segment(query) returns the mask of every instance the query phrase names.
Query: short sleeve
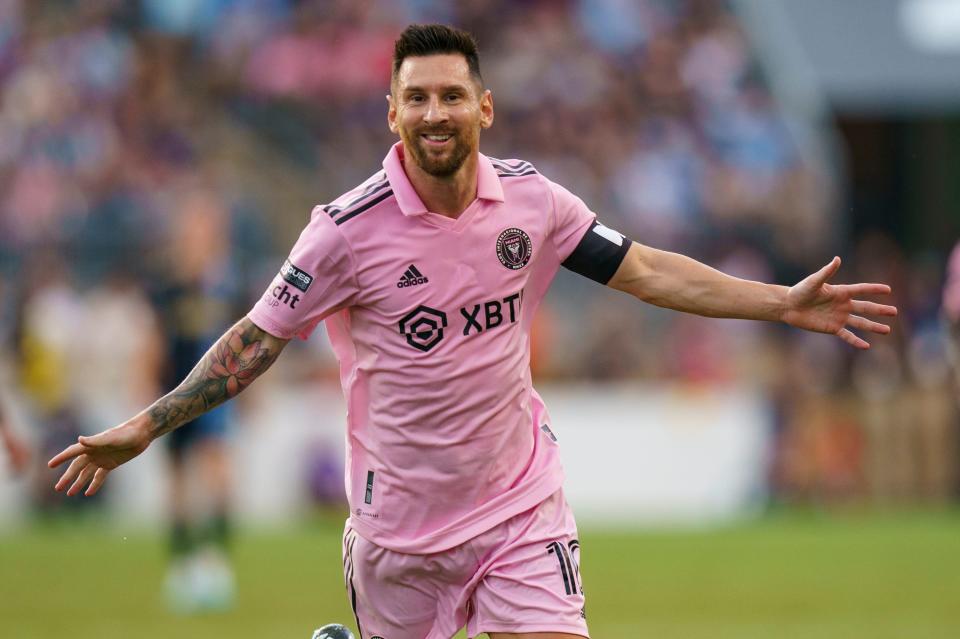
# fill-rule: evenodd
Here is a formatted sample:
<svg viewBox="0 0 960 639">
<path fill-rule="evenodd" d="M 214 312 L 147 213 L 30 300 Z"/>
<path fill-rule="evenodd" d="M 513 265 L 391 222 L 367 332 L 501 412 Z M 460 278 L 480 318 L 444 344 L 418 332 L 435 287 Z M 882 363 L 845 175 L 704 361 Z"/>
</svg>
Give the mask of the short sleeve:
<svg viewBox="0 0 960 639">
<path fill-rule="evenodd" d="M 596 218 L 596 214 L 591 211 L 582 200 L 560 185 L 547 180 L 550 189 L 553 197 L 555 213 L 555 227 L 552 234 L 553 242 L 561 262 L 565 261 L 577 246 Z"/>
<path fill-rule="evenodd" d="M 326 317 L 352 304 L 358 292 L 355 261 L 346 240 L 329 216 L 315 208 L 311 221 L 302 232 L 289 255 L 259 301 L 255 305 L 248 315 L 249 319 L 260 328 L 277 337 L 287 339 L 297 336 L 306 339 L 318 323 Z"/>
</svg>

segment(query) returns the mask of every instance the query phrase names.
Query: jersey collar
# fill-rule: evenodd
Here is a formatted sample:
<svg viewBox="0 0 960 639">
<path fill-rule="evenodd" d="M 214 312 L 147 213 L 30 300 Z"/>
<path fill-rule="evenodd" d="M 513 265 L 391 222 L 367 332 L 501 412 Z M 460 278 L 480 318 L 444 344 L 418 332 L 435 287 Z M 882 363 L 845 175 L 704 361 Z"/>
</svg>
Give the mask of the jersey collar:
<svg viewBox="0 0 960 639">
<path fill-rule="evenodd" d="M 403 168 L 403 147 L 402 142 L 396 142 L 383 160 L 383 166 L 401 212 L 408 216 L 420 215 L 428 212 L 421 199 L 410 182 Z M 500 202 L 504 201 L 503 189 L 499 177 L 489 159 L 484 154 L 479 154 L 477 199 L 481 199 Z"/>
</svg>

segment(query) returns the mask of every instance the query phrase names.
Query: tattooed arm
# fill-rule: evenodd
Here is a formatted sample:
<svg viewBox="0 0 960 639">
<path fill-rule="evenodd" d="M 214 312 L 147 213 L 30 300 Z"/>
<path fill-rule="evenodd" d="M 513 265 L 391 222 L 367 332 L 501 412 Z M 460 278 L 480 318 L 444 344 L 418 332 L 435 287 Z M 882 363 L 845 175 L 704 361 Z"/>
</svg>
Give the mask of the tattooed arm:
<svg viewBox="0 0 960 639">
<path fill-rule="evenodd" d="M 150 419 L 152 439 L 171 431 L 239 394 L 245 388 L 271 366 L 288 341 L 274 337 L 256 326 L 245 317 L 223 335 L 204 356 L 180 385 L 172 391 L 158 400 L 145 411 Z"/>
<path fill-rule="evenodd" d="M 90 437 L 83 437 L 47 462 L 52 469 L 68 460 L 73 460 L 56 485 L 58 492 L 69 486 L 66 494 L 75 496 L 87 483 L 86 496 L 97 492 L 110 471 L 143 452 L 153 440 L 192 420 L 237 395 L 272 365 L 288 341 L 272 336 L 244 318 L 227 331 L 202 358 L 182 383 L 138 415 L 120 425 Z"/>
</svg>

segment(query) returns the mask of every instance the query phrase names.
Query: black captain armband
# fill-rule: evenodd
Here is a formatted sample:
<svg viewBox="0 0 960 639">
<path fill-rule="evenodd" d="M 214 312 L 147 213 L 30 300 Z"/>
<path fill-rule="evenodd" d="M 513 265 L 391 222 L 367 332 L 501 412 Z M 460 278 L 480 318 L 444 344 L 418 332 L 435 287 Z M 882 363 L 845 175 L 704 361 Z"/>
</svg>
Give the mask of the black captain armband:
<svg viewBox="0 0 960 639">
<path fill-rule="evenodd" d="M 610 281 L 622 262 L 632 242 L 621 234 L 595 221 L 569 256 L 561 265 L 566 268 L 604 285 Z"/>
</svg>

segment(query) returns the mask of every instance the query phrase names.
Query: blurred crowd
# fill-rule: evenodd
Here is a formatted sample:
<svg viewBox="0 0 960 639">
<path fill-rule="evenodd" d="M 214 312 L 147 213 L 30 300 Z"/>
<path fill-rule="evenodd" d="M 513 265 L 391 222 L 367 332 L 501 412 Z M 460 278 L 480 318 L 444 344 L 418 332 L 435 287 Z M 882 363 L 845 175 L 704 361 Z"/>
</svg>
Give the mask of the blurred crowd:
<svg viewBox="0 0 960 639">
<path fill-rule="evenodd" d="M 847 232 L 835 176 L 825 175 L 826 158 L 804 157 L 729 5 L 721 0 L 101 0 L 89 1 L 0 0 L 0 279 L 3 394 L 23 397 L 21 425 L 41 459 L 77 435 L 117 423 L 170 386 L 170 346 L 182 334 L 216 336 L 251 305 L 278 267 L 315 203 L 329 201 L 375 172 L 393 139 L 384 123 L 393 41 L 407 23 L 440 21 L 466 27 L 479 39 L 484 77 L 495 98 L 496 124 L 484 137 L 482 151 L 500 158 L 521 157 L 583 198 L 608 225 L 652 246 L 684 252 L 734 275 L 791 284 L 838 253 L 844 256 L 843 279 L 890 282 L 901 313 L 894 334 L 855 356 L 837 340 L 755 323 L 703 320 L 644 307 L 571 276 L 562 277 L 540 316 L 533 354 L 538 379 L 667 381 L 688 384 L 749 384 L 768 394 L 778 439 L 769 470 L 775 494 L 788 501 L 841 503 L 870 496 L 887 501 L 948 500 L 956 488 L 955 398 L 940 311 L 944 264 L 934 256 L 907 256 L 894 239 L 878 234 L 852 238 Z M 334 380 L 332 358 L 317 338 L 284 358 L 300 379 Z M 190 283 L 205 293 L 171 306 L 168 291 Z M 46 477 L 36 499 L 51 499 Z"/>
</svg>

